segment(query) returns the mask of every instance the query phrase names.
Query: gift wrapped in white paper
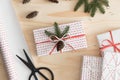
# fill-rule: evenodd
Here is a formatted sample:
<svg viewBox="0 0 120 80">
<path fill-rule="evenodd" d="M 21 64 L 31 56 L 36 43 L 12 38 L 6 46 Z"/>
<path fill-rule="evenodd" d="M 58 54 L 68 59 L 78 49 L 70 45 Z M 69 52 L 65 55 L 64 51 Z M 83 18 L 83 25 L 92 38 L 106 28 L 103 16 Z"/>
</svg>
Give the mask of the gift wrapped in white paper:
<svg viewBox="0 0 120 80">
<path fill-rule="evenodd" d="M 86 56 L 84 56 L 83 59 L 83 64 L 82 71 L 82 75 L 81 80 L 100 80 L 101 78 L 102 62 L 102 57 Z"/>
<path fill-rule="evenodd" d="M 100 50 L 104 52 L 105 51 L 119 52 L 120 52 L 120 36 L 119 38 L 120 34 L 120 29 L 116 30 L 115 30 L 104 33 L 97 36 L 98 42 L 99 42 Z"/>
<path fill-rule="evenodd" d="M 110 52 L 104 52 L 103 62 L 102 75 L 101 80 L 120 80 L 120 53 Z"/>
<path fill-rule="evenodd" d="M 84 30 L 81 22 L 74 22 L 72 23 L 71 23 L 59 25 L 60 29 L 62 30 L 67 26 L 71 27 L 70 28 L 68 34 L 71 38 L 68 39 L 64 41 L 66 43 L 71 45 L 69 46 L 67 45 L 65 43 L 65 46 L 62 50 L 63 52 L 65 51 L 69 51 L 74 50 L 70 47 L 71 46 L 76 50 L 82 48 L 87 48 L 87 44 L 85 32 Z M 56 43 L 48 42 L 46 42 L 50 40 L 51 39 L 47 36 L 46 35 L 44 31 L 47 30 L 53 32 L 54 32 L 54 28 L 53 26 L 51 27 L 39 29 L 33 31 L 34 33 L 34 37 L 36 45 L 37 50 L 37 54 L 40 56 L 46 55 L 50 55 L 49 54 L 54 47 Z M 52 53 L 52 54 L 57 53 L 57 52 L 56 48 Z"/>
</svg>

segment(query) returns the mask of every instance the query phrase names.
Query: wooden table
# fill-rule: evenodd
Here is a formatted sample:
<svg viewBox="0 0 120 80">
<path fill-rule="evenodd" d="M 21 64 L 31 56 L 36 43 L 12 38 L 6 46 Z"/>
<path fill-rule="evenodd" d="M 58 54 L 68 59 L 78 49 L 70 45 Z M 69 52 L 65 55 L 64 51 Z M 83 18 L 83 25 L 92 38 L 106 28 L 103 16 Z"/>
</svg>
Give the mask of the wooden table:
<svg viewBox="0 0 120 80">
<path fill-rule="evenodd" d="M 97 40 L 96 35 L 112 30 L 120 28 L 120 10 L 119 6 L 120 1 L 118 0 L 109 0 L 110 2 L 110 7 L 106 9 L 106 14 L 100 14 L 99 11 L 97 12 L 95 17 L 93 18 L 89 16 L 90 15 L 83 12 L 83 7 L 80 8 L 79 11 L 75 12 L 73 12 L 73 9 L 77 0 L 60 0 L 60 3 L 58 4 L 51 3 L 46 0 L 33 0 L 28 4 L 25 5 L 21 4 L 21 1 L 23 0 L 13 0 L 14 9 L 15 9 L 17 16 L 21 25 L 21 29 L 22 29 L 24 34 L 32 56 L 36 66 L 45 66 L 51 68 L 54 72 L 55 76 L 55 80 L 80 80 L 81 69 L 82 65 L 82 56 L 80 55 L 90 55 L 99 56 L 99 49 Z M 36 53 L 33 35 L 33 30 L 36 29 L 44 27 L 53 25 L 53 24 L 55 21 L 59 23 L 59 24 L 71 22 L 76 21 L 77 21 L 80 20 L 84 21 L 84 26 L 86 34 L 87 34 L 88 48 L 86 49 L 77 50 L 74 54 L 73 52 L 75 51 L 70 52 L 66 52 L 63 54 L 53 55 L 49 56 L 39 57 L 36 55 Z M 25 19 L 26 14 L 34 10 L 38 10 L 39 12 L 39 14 L 36 18 L 28 20 L 29 19 Z M 6 75 L 1 57 L 0 58 L 0 78 L 3 80 L 7 80 Z"/>
</svg>

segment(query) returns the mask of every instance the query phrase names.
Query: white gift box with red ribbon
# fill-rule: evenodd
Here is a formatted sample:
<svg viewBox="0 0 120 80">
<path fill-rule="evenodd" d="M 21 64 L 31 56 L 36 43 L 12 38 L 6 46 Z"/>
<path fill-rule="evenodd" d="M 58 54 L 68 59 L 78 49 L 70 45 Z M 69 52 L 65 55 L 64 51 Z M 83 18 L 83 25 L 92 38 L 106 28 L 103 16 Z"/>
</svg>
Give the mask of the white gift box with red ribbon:
<svg viewBox="0 0 120 80">
<path fill-rule="evenodd" d="M 102 66 L 102 57 L 88 56 L 84 56 L 83 59 L 83 63 L 82 72 L 82 76 L 80 80 L 101 80 L 101 76 Z"/>
<path fill-rule="evenodd" d="M 104 52 L 103 62 L 102 75 L 101 80 L 120 80 L 120 53 L 110 52 Z"/>
<path fill-rule="evenodd" d="M 83 48 L 87 48 L 87 44 L 86 37 L 84 29 L 82 25 L 82 23 L 80 20 L 79 22 L 75 22 L 66 24 L 59 25 L 59 26 L 62 32 L 62 29 L 63 31 L 65 27 L 68 26 L 70 27 L 68 34 L 70 36 L 65 37 L 65 42 L 64 40 L 65 46 L 62 50 L 62 52 L 68 51 L 75 50 Z M 53 32 L 54 32 L 54 26 L 50 27 L 44 28 L 33 30 L 35 42 L 37 50 L 37 54 L 40 56 L 47 55 L 55 54 L 56 53 L 60 53 L 58 52 L 57 52 L 56 48 L 55 44 L 56 46 L 56 43 L 53 43 L 51 40 L 44 32 L 46 30 Z"/>
<path fill-rule="evenodd" d="M 106 51 L 119 52 L 120 52 L 120 36 L 119 38 L 120 34 L 120 29 L 116 30 L 115 30 L 104 33 L 97 36 L 100 48 L 100 49 L 102 52 Z"/>
</svg>

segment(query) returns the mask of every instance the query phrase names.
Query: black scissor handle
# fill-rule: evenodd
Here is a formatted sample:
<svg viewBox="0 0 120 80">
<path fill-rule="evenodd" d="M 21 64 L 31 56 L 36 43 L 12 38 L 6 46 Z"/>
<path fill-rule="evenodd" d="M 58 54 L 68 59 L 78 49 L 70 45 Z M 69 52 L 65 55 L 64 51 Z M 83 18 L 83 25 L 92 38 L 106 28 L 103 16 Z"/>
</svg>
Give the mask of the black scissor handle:
<svg viewBox="0 0 120 80">
<path fill-rule="evenodd" d="M 34 78 L 34 80 L 38 80 L 38 79 L 35 73 L 32 72 L 29 77 L 29 80 L 32 80 L 32 75 Z"/>
<path fill-rule="evenodd" d="M 39 74 L 43 77 L 46 77 L 47 79 L 44 80 L 54 80 L 54 74 L 53 73 L 49 68 L 45 67 L 39 67 L 41 68 L 37 68 Z M 43 73 L 40 72 L 40 70 L 45 70 L 49 72 L 51 76 L 51 79 L 48 79 L 47 77 L 43 75 Z M 41 74 L 42 74 L 42 75 L 41 75 Z"/>
<path fill-rule="evenodd" d="M 54 75 L 52 71 L 48 68 L 44 67 L 39 67 L 41 68 L 37 68 L 36 71 L 31 73 L 29 77 L 29 80 L 33 80 L 32 79 L 33 76 L 35 80 L 39 80 L 38 79 L 35 73 L 37 73 L 41 76 L 46 80 L 54 80 Z M 51 79 L 48 79 L 44 74 L 40 72 L 40 70 L 44 70 L 48 71 L 51 75 Z"/>
</svg>

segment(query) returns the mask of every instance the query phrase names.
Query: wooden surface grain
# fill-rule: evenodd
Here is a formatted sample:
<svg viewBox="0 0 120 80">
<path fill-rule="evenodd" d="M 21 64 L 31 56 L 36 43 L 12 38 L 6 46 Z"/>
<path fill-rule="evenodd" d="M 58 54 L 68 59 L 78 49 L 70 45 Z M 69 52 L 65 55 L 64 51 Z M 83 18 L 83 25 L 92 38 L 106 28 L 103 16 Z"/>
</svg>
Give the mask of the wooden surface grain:
<svg viewBox="0 0 120 80">
<path fill-rule="evenodd" d="M 55 80 L 80 80 L 81 69 L 82 65 L 82 55 L 89 55 L 96 56 L 100 56 L 99 53 L 100 53 L 96 36 L 97 35 L 101 33 L 103 33 L 107 31 L 116 29 L 120 28 L 120 10 L 119 6 L 120 1 L 118 0 L 109 0 L 110 4 L 110 7 L 106 8 L 106 12 L 103 16 L 98 10 L 94 18 L 90 17 L 89 14 L 84 13 L 83 10 L 83 6 L 76 12 L 73 11 L 75 5 L 77 1 L 78 0 L 59 0 L 60 2 L 59 4 L 51 3 L 46 0 L 31 0 L 31 2 L 27 4 L 23 5 L 22 2 L 22 0 L 13 0 L 12 3 L 19 21 L 27 43 L 33 59 L 35 64 L 37 67 L 41 66 L 45 66 L 51 68 L 53 71 L 55 75 Z M 72 22 L 74 21 L 78 21 L 81 20 L 84 22 L 84 26 L 87 38 L 88 48 L 86 49 L 82 49 L 75 51 L 77 52 L 72 51 L 70 52 L 66 52 L 62 54 L 53 55 L 49 56 L 38 57 L 36 54 L 36 50 L 32 31 L 35 29 L 44 28 L 42 27 L 52 26 L 55 21 L 59 23 L 59 24 Z M 26 19 L 25 16 L 32 11 L 33 11 L 35 10 L 39 11 L 39 15 L 36 17 L 32 19 Z M 1 59 L 0 60 L 0 69 L 0 76 L 2 80 L 8 80 L 4 77 L 6 77 L 6 73 L 4 73 L 3 63 Z"/>
</svg>

